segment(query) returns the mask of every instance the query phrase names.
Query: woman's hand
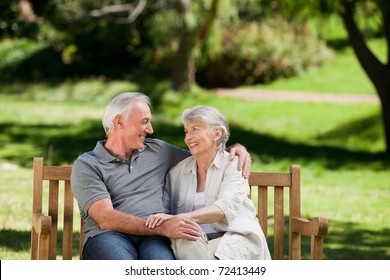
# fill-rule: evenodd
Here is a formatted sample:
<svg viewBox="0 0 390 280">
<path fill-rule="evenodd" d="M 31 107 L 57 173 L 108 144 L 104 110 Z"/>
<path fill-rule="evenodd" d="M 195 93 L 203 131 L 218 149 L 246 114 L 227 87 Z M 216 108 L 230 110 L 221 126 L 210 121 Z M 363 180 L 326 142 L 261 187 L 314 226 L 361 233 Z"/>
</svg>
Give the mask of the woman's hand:
<svg viewBox="0 0 390 280">
<path fill-rule="evenodd" d="M 171 215 L 163 213 L 157 213 L 159 214 L 154 214 L 149 216 L 146 221 L 145 223 L 146 227 L 150 228 L 154 228 L 161 225 L 164 221 L 173 217 L 173 215 Z"/>
</svg>

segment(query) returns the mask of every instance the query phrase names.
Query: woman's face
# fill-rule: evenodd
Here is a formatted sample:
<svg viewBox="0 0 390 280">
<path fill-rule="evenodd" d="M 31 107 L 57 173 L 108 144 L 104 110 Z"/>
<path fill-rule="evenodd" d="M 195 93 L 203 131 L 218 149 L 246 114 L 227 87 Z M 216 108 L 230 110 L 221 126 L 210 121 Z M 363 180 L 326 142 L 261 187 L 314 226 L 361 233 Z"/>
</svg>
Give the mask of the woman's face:
<svg viewBox="0 0 390 280">
<path fill-rule="evenodd" d="M 212 153 L 213 155 L 217 148 L 218 133 L 212 132 L 208 129 L 205 123 L 201 120 L 190 122 L 185 123 L 185 140 L 184 138 L 185 143 L 188 147 L 192 155 L 196 157 L 206 154 L 210 155 Z"/>
</svg>

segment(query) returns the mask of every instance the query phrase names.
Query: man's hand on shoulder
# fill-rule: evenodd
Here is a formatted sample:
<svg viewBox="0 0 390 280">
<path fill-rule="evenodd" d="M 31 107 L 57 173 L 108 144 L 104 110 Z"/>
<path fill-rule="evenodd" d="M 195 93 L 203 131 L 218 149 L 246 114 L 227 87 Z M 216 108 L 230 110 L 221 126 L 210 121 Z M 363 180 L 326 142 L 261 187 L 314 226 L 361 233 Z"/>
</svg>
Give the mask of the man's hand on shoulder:
<svg viewBox="0 0 390 280">
<path fill-rule="evenodd" d="M 251 157 L 246 148 L 242 145 L 238 143 L 231 146 L 226 149 L 230 154 L 230 160 L 232 160 L 236 155 L 239 157 L 238 170 L 242 170 L 242 174 L 246 180 L 247 179 L 248 179 L 250 174 L 251 168 Z"/>
</svg>

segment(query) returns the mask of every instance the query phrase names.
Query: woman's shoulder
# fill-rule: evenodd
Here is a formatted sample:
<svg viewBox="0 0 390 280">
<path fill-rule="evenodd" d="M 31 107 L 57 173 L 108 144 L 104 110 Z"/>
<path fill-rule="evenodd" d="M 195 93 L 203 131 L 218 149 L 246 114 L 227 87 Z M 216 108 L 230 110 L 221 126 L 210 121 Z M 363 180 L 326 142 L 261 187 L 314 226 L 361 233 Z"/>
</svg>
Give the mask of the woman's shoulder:
<svg viewBox="0 0 390 280">
<path fill-rule="evenodd" d="M 219 162 L 226 166 L 227 165 L 236 164 L 237 166 L 239 159 L 239 158 L 236 154 L 232 160 L 230 160 L 230 153 L 224 150 L 219 153 L 218 154 L 218 158 Z"/>
<path fill-rule="evenodd" d="M 195 161 L 195 159 L 193 156 L 189 156 L 181 161 L 170 169 L 169 173 L 172 174 L 187 173 L 191 171 Z"/>
</svg>

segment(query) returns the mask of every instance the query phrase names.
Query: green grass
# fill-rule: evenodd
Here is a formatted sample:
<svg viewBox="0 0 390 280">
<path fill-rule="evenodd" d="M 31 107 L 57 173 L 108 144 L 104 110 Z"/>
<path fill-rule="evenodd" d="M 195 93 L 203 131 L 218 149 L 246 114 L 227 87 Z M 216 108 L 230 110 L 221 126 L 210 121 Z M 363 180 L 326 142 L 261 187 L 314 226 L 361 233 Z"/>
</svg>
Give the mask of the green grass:
<svg viewBox="0 0 390 280">
<path fill-rule="evenodd" d="M 96 141 L 105 137 L 101 124 L 101 117 L 105 103 L 116 93 L 127 90 L 137 90 L 150 94 L 154 102 L 154 121 L 155 136 L 184 147 L 183 140 L 183 130 L 179 117 L 183 109 L 200 104 L 215 106 L 219 108 L 229 121 L 232 133 L 230 143 L 240 142 L 247 147 L 253 158 L 252 170 L 271 171 L 287 171 L 291 163 L 300 164 L 302 169 L 302 215 L 306 217 L 323 216 L 328 218 L 330 224 L 329 233 L 325 240 L 325 259 L 390 259 L 390 229 L 388 200 L 390 202 L 390 160 L 383 155 L 385 147 L 379 105 L 369 104 L 294 103 L 269 101 L 250 102 L 228 98 L 219 98 L 205 91 L 197 90 L 183 98 L 166 90 L 168 82 L 149 79 L 140 83 L 121 81 L 93 80 L 65 81 L 59 84 L 19 83 L 0 86 L 0 254 L 0 259 L 29 259 L 31 217 L 32 157 L 43 156 L 47 164 L 60 164 L 71 163 L 81 153 L 92 149 Z M 323 67 L 296 78 L 276 82 L 259 88 L 278 90 L 364 94 L 376 94 L 349 47 L 339 47 L 333 60 Z M 381 57 L 384 53 L 384 41 L 372 41 L 373 48 Z M 304 241 L 305 248 L 310 244 Z"/>
<path fill-rule="evenodd" d="M 29 259 L 31 220 L 31 212 L 32 206 L 31 202 L 32 192 L 32 173 L 30 169 L 19 168 L 16 170 L 0 170 L 1 174 L 0 187 L 1 194 L 0 201 L 1 206 L 0 211 L 0 259 L 4 260 L 5 259 Z"/>
<path fill-rule="evenodd" d="M 182 110 L 197 104 L 217 106 L 229 120 L 232 132 L 231 143 L 240 142 L 248 148 L 253 158 L 252 170 L 275 171 L 287 171 L 290 163 L 302 164 L 302 215 L 306 217 L 322 216 L 330 218 L 329 234 L 325 241 L 325 259 L 390 259 L 389 241 L 387 237 L 390 230 L 388 219 L 390 212 L 387 205 L 390 198 L 390 190 L 388 186 L 390 161 L 383 156 L 384 144 L 378 105 L 366 104 L 332 104 L 240 101 L 230 98 L 218 98 L 205 92 L 197 92 L 183 98 L 167 93 L 154 117 L 155 136 L 176 144 L 183 146 L 183 132 L 179 117 Z M 31 219 L 31 186 L 32 182 L 31 165 L 33 156 L 45 156 L 46 162 L 56 164 L 71 163 L 79 153 L 92 149 L 96 141 L 104 137 L 100 121 L 103 105 L 98 102 L 51 101 L 35 100 L 29 92 L 29 96 L 0 95 L 0 100 L 4 105 L 0 113 L 0 162 L 14 164 L 18 170 L 1 170 L 0 190 L 2 194 L 0 201 L 0 259 L 28 259 Z"/>
<path fill-rule="evenodd" d="M 292 78 L 279 80 L 267 85 L 257 85 L 249 88 L 254 88 L 268 90 L 293 91 L 306 92 L 339 93 L 366 94 L 371 95 L 377 94 L 376 93 L 375 89 L 362 68 L 352 50 L 350 47 L 340 47 L 333 58 L 323 66 L 298 76 Z M 386 43 L 384 39 L 369 40 L 369 46 L 377 57 L 384 62 L 386 55 Z"/>
</svg>

